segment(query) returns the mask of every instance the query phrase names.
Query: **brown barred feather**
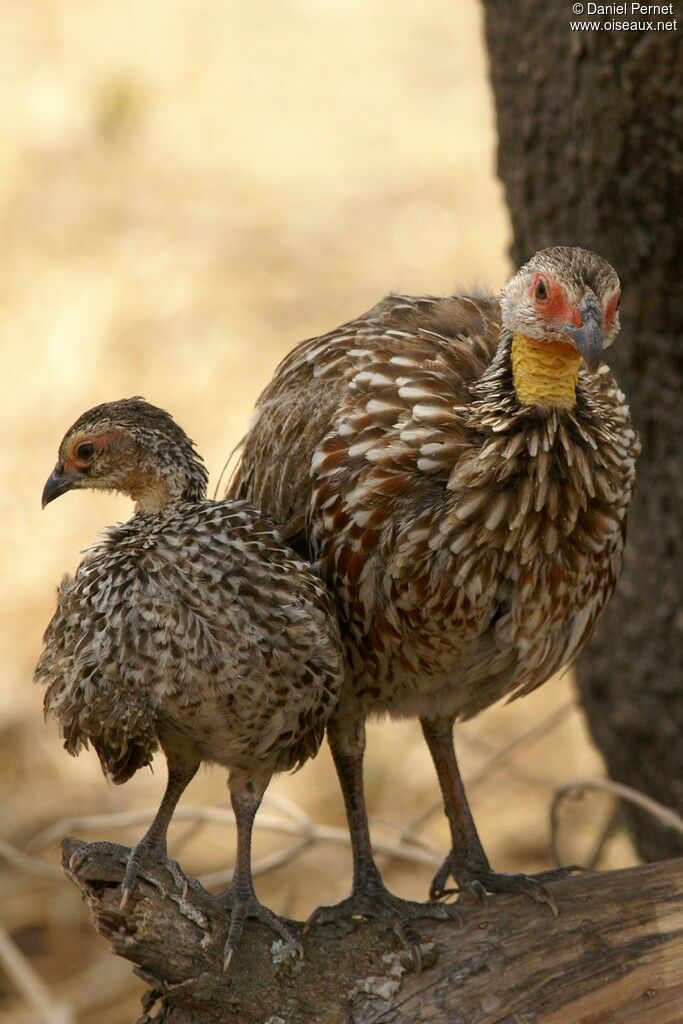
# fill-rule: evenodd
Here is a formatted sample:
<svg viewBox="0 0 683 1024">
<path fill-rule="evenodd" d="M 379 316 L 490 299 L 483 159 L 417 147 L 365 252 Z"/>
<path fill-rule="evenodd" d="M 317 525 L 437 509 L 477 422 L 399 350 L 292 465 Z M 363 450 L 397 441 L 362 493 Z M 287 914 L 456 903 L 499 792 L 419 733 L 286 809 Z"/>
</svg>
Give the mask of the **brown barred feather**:
<svg viewBox="0 0 683 1024">
<path fill-rule="evenodd" d="M 511 331 L 501 324 L 501 304 L 493 297 L 418 298 L 389 296 L 361 317 L 324 336 L 303 342 L 286 356 L 260 398 L 229 493 L 253 501 L 278 522 L 296 524 L 298 550 L 316 559 L 336 598 L 347 655 L 347 677 L 337 717 L 359 720 L 370 714 L 471 717 L 500 698 L 528 692 L 576 658 L 613 589 L 620 566 L 638 446 L 624 397 L 605 366 L 595 374 L 580 369 L 574 408 L 522 405 L 516 398 L 510 358 Z M 592 254 L 558 248 L 533 258 L 573 283 L 592 284 L 598 296 L 619 285 L 613 270 Z"/>
</svg>

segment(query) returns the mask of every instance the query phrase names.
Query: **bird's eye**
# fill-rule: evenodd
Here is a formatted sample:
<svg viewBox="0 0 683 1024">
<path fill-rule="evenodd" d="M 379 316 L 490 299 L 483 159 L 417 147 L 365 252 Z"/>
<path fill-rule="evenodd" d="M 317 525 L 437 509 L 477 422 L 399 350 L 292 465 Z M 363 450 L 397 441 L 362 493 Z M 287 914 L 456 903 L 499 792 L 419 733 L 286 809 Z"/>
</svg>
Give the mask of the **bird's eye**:
<svg viewBox="0 0 683 1024">
<path fill-rule="evenodd" d="M 546 281 L 542 278 L 540 278 L 535 287 L 534 297 L 538 301 L 545 302 L 548 298 L 548 287 Z"/>
<path fill-rule="evenodd" d="M 91 443 L 83 443 L 78 446 L 76 450 L 76 456 L 81 461 L 87 461 L 92 458 L 95 452 L 95 445 Z"/>
</svg>

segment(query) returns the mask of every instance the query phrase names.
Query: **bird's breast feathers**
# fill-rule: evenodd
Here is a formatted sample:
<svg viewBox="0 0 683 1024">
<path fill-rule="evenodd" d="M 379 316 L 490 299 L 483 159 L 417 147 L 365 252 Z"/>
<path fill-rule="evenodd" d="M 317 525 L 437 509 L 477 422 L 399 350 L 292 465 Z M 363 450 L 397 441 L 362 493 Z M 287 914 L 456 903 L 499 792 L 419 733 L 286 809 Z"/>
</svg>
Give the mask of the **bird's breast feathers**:
<svg viewBox="0 0 683 1024">
<path fill-rule="evenodd" d="M 461 377 L 448 387 L 443 366 L 427 368 L 423 353 L 388 356 L 376 351 L 350 383 L 347 402 L 312 458 L 311 534 L 315 552 L 333 587 L 354 648 L 351 660 L 369 688 L 371 675 L 401 677 L 412 695 L 419 684 L 432 693 L 435 680 L 449 680 L 448 686 L 467 691 L 468 679 L 497 678 L 500 692 L 536 685 L 574 657 L 587 637 L 617 578 L 623 545 L 626 514 L 633 487 L 637 445 L 623 397 L 606 374 L 589 389 L 579 409 L 523 409 L 497 418 L 491 404 L 463 401 Z M 389 686 L 384 690 L 394 710 L 401 704 Z M 373 707 L 382 702 L 373 691 Z"/>
</svg>

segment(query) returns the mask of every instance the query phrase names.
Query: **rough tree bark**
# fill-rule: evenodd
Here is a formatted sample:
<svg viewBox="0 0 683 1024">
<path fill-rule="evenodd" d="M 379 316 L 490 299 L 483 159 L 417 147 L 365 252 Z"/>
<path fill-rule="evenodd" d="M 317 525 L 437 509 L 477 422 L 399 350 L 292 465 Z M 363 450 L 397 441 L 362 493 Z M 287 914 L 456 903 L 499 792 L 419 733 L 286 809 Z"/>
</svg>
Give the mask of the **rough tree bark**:
<svg viewBox="0 0 683 1024">
<path fill-rule="evenodd" d="M 614 778 L 646 792 L 673 809 L 683 813 L 683 607 L 681 599 L 681 543 L 683 529 L 683 24 L 674 31 L 570 31 L 572 3 L 520 0 L 512 8 L 507 0 L 483 0 L 491 75 L 497 107 L 499 141 L 498 168 L 505 187 L 514 231 L 512 254 L 516 266 L 543 245 L 576 244 L 598 251 L 617 268 L 623 283 L 622 335 L 608 359 L 627 395 L 643 446 L 638 468 L 638 490 L 631 513 L 625 565 L 617 591 L 579 665 L 580 692 L 591 729 Z M 642 855 L 649 860 L 683 853 L 682 839 L 633 808 L 625 809 Z"/>
<path fill-rule="evenodd" d="M 304 937 L 305 960 L 283 956 L 282 944 L 264 926 L 249 922 L 228 975 L 220 970 L 229 917 L 198 887 L 184 900 L 162 868 L 143 869 L 137 891 L 123 912 L 118 908 L 127 848 L 91 848 L 75 874 L 68 867 L 70 856 L 84 845 L 70 838 L 63 842 L 64 867 L 92 909 L 97 929 L 109 939 L 115 952 L 136 964 L 136 971 L 150 986 L 140 1024 L 440 1024 L 680 1024 L 683 1001 L 683 861 L 568 879 L 551 887 L 562 913 L 556 920 L 547 908 L 522 897 L 498 897 L 487 906 L 463 904 L 462 927 L 451 921 L 425 925 L 424 936 L 433 942 L 422 947 L 425 970 L 418 974 L 408 969 L 392 933 L 372 922 L 362 923 L 351 937 L 352 927 L 323 926 Z"/>
</svg>

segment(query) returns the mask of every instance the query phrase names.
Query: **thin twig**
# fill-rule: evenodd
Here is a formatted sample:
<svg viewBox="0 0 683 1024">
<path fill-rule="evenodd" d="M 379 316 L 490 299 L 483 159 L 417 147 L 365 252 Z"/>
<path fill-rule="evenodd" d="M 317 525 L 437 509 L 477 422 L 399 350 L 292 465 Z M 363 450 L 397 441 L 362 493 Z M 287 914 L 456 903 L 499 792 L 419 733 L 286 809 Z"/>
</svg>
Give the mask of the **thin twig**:
<svg viewBox="0 0 683 1024">
<path fill-rule="evenodd" d="M 573 696 L 540 721 L 535 723 L 505 746 L 499 749 L 482 765 L 464 779 L 465 788 L 470 792 L 479 785 L 494 771 L 505 763 L 522 747 L 529 746 L 556 728 L 575 706 L 575 700 Z M 408 823 L 404 833 L 408 842 L 410 836 L 422 827 L 428 819 L 441 810 L 443 805 L 437 800 Z"/>
<path fill-rule="evenodd" d="M 201 833 L 204 827 L 204 823 L 200 821 L 190 821 L 186 828 L 181 834 L 176 836 L 174 840 L 174 850 L 177 857 L 185 847 Z"/>
<path fill-rule="evenodd" d="M 587 857 L 582 859 L 581 862 L 587 871 L 592 871 L 596 870 L 598 864 L 605 846 L 608 840 L 612 834 L 619 815 L 618 806 L 615 802 L 610 811 L 603 821 L 599 831 L 594 839 L 593 846 Z M 561 866 L 558 860 L 558 866 Z"/>
<path fill-rule="evenodd" d="M 370 820 L 375 824 L 380 825 L 389 831 L 393 832 L 399 836 L 400 841 L 427 852 L 430 856 L 434 858 L 435 863 L 443 861 L 443 853 L 436 849 L 432 844 L 416 833 L 410 831 L 405 827 L 381 818 L 372 817 Z"/>
<path fill-rule="evenodd" d="M 325 843 L 347 847 L 351 844 L 347 828 L 316 824 L 301 814 L 299 822 L 261 813 L 256 819 L 255 828 L 295 837 L 300 840 L 288 848 L 268 855 L 254 862 L 252 871 L 255 876 L 272 870 L 290 861 L 305 848 L 317 843 Z M 55 821 L 31 839 L 29 848 L 38 851 L 67 833 L 142 825 L 152 820 L 157 811 L 150 810 L 97 815 L 76 816 Z M 413 863 L 438 866 L 441 856 L 418 842 L 413 846 L 375 838 L 372 845 L 375 853 Z M 234 824 L 234 816 L 230 810 L 209 806 L 196 808 L 177 808 L 173 820 L 207 823 L 223 823 Z M 232 876 L 229 868 L 200 876 L 199 882 L 206 887 L 227 883 Z"/>
<path fill-rule="evenodd" d="M 93 815 L 80 815 L 56 819 L 33 836 L 26 845 L 27 851 L 38 852 L 54 841 L 60 841 L 64 834 L 82 829 L 88 830 L 111 827 L 120 828 L 145 824 L 153 818 L 156 811 L 146 809 L 137 811 L 110 812 Z M 234 816 L 229 809 L 211 805 L 204 807 L 180 807 L 174 813 L 174 822 L 185 820 L 204 824 L 213 822 L 234 824 Z M 267 793 L 263 801 L 263 807 L 272 807 L 281 811 L 300 825 L 303 829 L 313 827 L 313 821 L 301 808 L 286 798 Z M 272 819 L 262 813 L 257 818 L 258 827 L 263 827 L 266 820 L 274 831 L 291 831 L 286 828 L 281 829 L 276 826 L 280 819 Z M 298 828 L 293 834 L 298 834 Z"/>
<path fill-rule="evenodd" d="M 110 1005 L 131 991 L 131 974 L 129 964 L 116 958 L 107 957 L 99 960 L 79 973 L 59 983 L 57 990 L 58 997 L 67 1000 L 73 1008 L 73 1012 L 78 1016 L 94 1009 Z"/>
<path fill-rule="evenodd" d="M 529 747 L 555 729 L 569 714 L 576 706 L 575 698 L 570 698 L 539 722 L 529 728 L 496 753 L 483 765 L 468 776 L 465 783 L 471 790 L 482 783 L 488 776 L 505 762 L 522 747 Z"/>
<path fill-rule="evenodd" d="M 633 804 L 650 814 L 666 827 L 671 828 L 683 836 L 683 818 L 674 811 L 650 797 L 631 787 L 608 779 L 594 778 L 585 778 L 566 783 L 555 790 L 549 812 L 552 850 L 557 862 L 560 863 L 558 836 L 560 827 L 559 816 L 560 806 L 569 795 L 580 795 L 586 790 L 594 790 L 603 791 Z"/>
<path fill-rule="evenodd" d="M 255 860 L 252 865 L 252 874 L 256 876 L 268 873 L 290 862 L 298 856 L 303 850 L 317 842 L 317 836 L 304 837 L 299 841 L 283 849 Z M 233 875 L 233 869 L 229 868 L 202 875 L 198 880 L 204 888 L 210 889 L 229 884 Z"/>
<path fill-rule="evenodd" d="M 75 1018 L 72 1009 L 67 1003 L 55 1003 L 48 988 L 34 969 L 30 962 L 12 940 L 5 928 L 0 923 L 0 962 L 27 1004 L 35 1010 L 41 1024 L 73 1024 Z"/>
<path fill-rule="evenodd" d="M 253 875 L 264 874 L 288 863 L 306 848 L 316 843 L 329 843 L 348 847 L 350 841 L 347 829 L 318 825 L 297 805 L 286 798 L 269 794 L 264 800 L 264 806 L 272 806 L 284 812 L 290 820 L 275 818 L 262 813 L 256 819 L 255 828 L 289 835 L 299 838 L 291 846 L 268 855 L 253 863 Z M 391 860 L 396 859 L 433 866 L 441 863 L 441 854 L 417 835 L 417 831 L 431 815 L 441 809 L 441 804 L 437 802 L 403 828 L 382 823 L 399 834 L 398 844 L 373 838 L 373 850 Z M 53 822 L 34 837 L 27 846 L 29 850 L 38 851 L 65 833 L 104 828 L 122 828 L 146 823 L 155 815 L 152 810 L 99 815 L 77 816 Z M 487 776 L 511 757 L 520 747 L 531 744 L 555 728 L 573 707 L 575 701 L 569 700 L 497 752 L 467 779 L 466 784 L 471 788 L 481 783 Z M 191 832 L 211 822 L 223 822 L 235 825 L 232 811 L 215 807 L 178 808 L 173 820 L 191 822 Z M 204 874 L 199 880 L 207 889 L 228 884 L 232 876 L 231 867 Z M 183 846 L 189 836 L 183 835 Z"/>
<path fill-rule="evenodd" d="M 33 857 L 17 848 L 0 838 L 0 858 L 18 869 L 43 877 L 59 880 L 63 879 L 63 872 L 58 868 Z"/>
</svg>

